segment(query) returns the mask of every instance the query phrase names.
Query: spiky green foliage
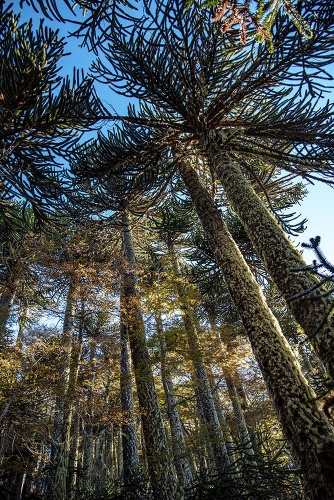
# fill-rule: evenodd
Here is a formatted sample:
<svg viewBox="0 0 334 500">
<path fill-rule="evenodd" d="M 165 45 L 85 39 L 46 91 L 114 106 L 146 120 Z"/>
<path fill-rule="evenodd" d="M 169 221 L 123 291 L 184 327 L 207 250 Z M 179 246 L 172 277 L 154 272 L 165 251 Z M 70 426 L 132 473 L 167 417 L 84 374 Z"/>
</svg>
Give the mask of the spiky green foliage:
<svg viewBox="0 0 334 500">
<path fill-rule="evenodd" d="M 292 175 L 312 180 L 318 178 L 332 183 L 333 171 L 333 105 L 328 103 L 320 107 L 320 101 L 312 100 L 312 95 L 321 95 L 325 88 L 324 80 L 330 78 L 322 66 L 334 60 L 332 40 L 334 33 L 334 18 L 329 1 L 314 0 L 308 4 L 307 15 L 314 25 L 316 34 L 311 40 L 303 41 L 295 31 L 290 20 L 280 15 L 275 24 L 274 37 L 278 49 L 270 55 L 263 46 L 254 44 L 242 50 L 229 43 L 223 35 L 214 30 L 207 13 L 193 8 L 185 13 L 179 5 L 171 0 L 164 5 L 158 4 L 157 9 L 145 22 L 139 23 L 128 33 L 117 27 L 108 33 L 109 42 L 104 48 L 106 62 L 99 60 L 94 66 L 95 77 L 116 91 L 143 101 L 141 111 L 119 119 L 129 124 L 123 130 L 123 142 L 127 144 L 118 162 L 119 150 L 115 144 L 115 136 L 105 140 L 99 158 L 99 167 L 86 169 L 87 177 L 102 177 L 111 171 L 111 157 L 114 171 L 134 161 L 143 173 L 145 159 L 155 153 L 177 149 L 191 155 L 197 150 L 200 155 L 203 144 L 212 133 L 219 134 L 222 148 L 230 160 L 238 164 L 246 174 L 257 180 L 258 169 L 280 168 Z"/>
<path fill-rule="evenodd" d="M 303 296 L 307 295 L 315 300 L 319 300 L 320 297 L 326 297 L 334 293 L 334 286 L 332 286 L 334 280 L 334 267 L 327 259 L 320 248 L 320 243 L 321 239 L 319 235 L 315 238 L 311 238 L 309 244 L 305 243 L 302 243 L 302 247 L 313 250 L 318 260 L 313 260 L 312 264 L 304 268 L 294 270 L 297 272 L 309 272 L 319 277 L 319 281 L 312 287 L 290 298 L 290 301 L 295 300 Z M 333 308 L 328 311 L 328 315 L 324 320 L 325 321 L 327 317 L 332 314 Z M 322 287 L 322 291 L 320 295 L 316 292 Z M 324 283 L 327 287 L 323 288 Z"/>
<path fill-rule="evenodd" d="M 94 1 L 84 0 L 75 1 L 73 0 L 64 0 L 61 2 L 53 0 L 20 0 L 21 9 L 26 4 L 33 7 L 36 12 L 41 12 L 47 19 L 54 19 L 60 22 L 72 22 L 72 26 L 77 27 L 73 34 L 83 39 L 82 44 L 95 51 L 98 46 L 102 44 L 105 39 L 104 35 L 104 31 L 114 25 L 115 23 L 133 20 L 133 15 L 137 13 L 136 0 L 132 1 L 124 0 L 92 0 Z"/>
<path fill-rule="evenodd" d="M 54 213 L 52 205 L 66 191 L 66 185 L 62 178 L 60 157 L 64 158 L 86 129 L 93 128 L 105 111 L 94 90 L 92 79 L 85 78 L 75 71 L 73 79 L 60 77 L 60 59 L 65 55 L 65 41 L 58 38 L 58 34 L 40 24 L 39 28 L 35 31 L 31 23 L 20 24 L 20 18 L 8 9 L 0 12 L 0 52 L 2 62 L 0 80 L 0 140 L 1 158 L 0 163 L 1 197 L 0 208 L 4 220 L 9 221 L 8 211 L 12 200 L 23 200 L 29 204 L 38 222 L 44 221 Z"/>
</svg>

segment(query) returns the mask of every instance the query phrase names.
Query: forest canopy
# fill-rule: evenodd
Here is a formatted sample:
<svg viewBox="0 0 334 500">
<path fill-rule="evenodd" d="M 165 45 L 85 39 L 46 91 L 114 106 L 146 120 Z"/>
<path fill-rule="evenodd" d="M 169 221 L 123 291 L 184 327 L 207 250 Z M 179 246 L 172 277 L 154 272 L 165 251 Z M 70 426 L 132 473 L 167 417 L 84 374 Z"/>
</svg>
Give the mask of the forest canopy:
<svg viewBox="0 0 334 500">
<path fill-rule="evenodd" d="M 306 219 L 296 216 L 296 205 L 306 196 L 309 183 L 333 184 L 334 107 L 327 94 L 332 85 L 331 66 L 334 62 L 334 15 L 330 0 L 278 1 L 181 3 L 175 0 L 133 2 L 22 0 L 19 8 L 3 1 L 0 8 L 0 150 L 0 246 L 0 496 L 6 500 L 144 499 L 148 500 L 267 499 L 331 500 L 334 496 L 333 453 L 334 362 L 333 267 L 320 250 L 320 236 L 310 241 L 318 261 L 309 267 L 291 239 L 305 230 Z"/>
</svg>

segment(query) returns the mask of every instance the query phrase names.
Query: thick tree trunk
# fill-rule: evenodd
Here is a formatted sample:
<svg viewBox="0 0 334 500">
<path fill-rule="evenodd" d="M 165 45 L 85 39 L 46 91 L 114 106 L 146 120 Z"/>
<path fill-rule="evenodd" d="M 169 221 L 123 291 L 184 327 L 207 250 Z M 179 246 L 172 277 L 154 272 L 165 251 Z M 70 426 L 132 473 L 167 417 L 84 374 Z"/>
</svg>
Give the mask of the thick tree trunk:
<svg viewBox="0 0 334 500">
<path fill-rule="evenodd" d="M 301 255 L 289 240 L 273 216 L 266 208 L 236 164 L 230 160 L 219 144 L 219 139 L 217 135 L 215 140 L 211 139 L 207 147 L 207 154 L 209 162 L 213 167 L 225 190 L 227 196 L 245 228 L 257 252 L 282 295 L 287 300 L 315 285 L 317 279 L 308 273 L 297 273 L 292 270 L 307 267 Z M 307 335 L 315 351 L 324 364 L 329 375 L 334 381 L 334 316 L 328 320 L 324 321 L 334 306 L 334 300 L 329 297 L 319 297 L 315 300 L 305 297 L 288 302 L 290 310 Z"/>
<path fill-rule="evenodd" d="M 123 273 L 124 313 L 126 315 L 131 352 L 143 429 L 149 472 L 156 500 L 169 500 L 177 497 L 176 488 L 176 482 L 160 409 L 156 393 L 149 354 L 147 349 L 144 326 L 136 290 L 137 277 L 135 269 L 135 258 L 128 214 L 124 210 L 123 215 L 123 238 L 125 262 L 126 268 Z"/>
<path fill-rule="evenodd" d="M 121 347 L 120 358 L 120 386 L 121 402 L 123 422 L 121 427 L 122 431 L 123 467 L 123 479 L 125 483 L 139 473 L 139 460 L 136 430 L 136 424 L 134 412 L 134 406 L 130 354 L 127 321 L 124 311 L 124 297 L 123 290 L 121 290 L 120 303 L 121 312 L 120 313 L 120 343 Z"/>
<path fill-rule="evenodd" d="M 181 312 L 189 346 L 191 361 L 193 365 L 195 377 L 195 383 L 198 391 L 198 395 L 206 425 L 207 431 L 211 442 L 213 455 L 217 469 L 224 468 L 229 461 L 223 433 L 220 425 L 215 406 L 208 377 L 201 350 L 197 330 L 184 287 L 182 283 L 182 277 L 172 243 L 170 241 L 169 246 L 169 252 L 172 258 L 174 270 L 177 280 L 176 284 L 180 300 Z"/>
<path fill-rule="evenodd" d="M 332 458 L 334 453 L 334 437 L 332 428 L 315 400 L 315 395 L 304 378 L 289 346 L 281 331 L 277 321 L 269 309 L 259 286 L 256 282 L 229 232 L 220 212 L 200 181 L 196 173 L 189 163 L 180 162 L 180 172 L 198 213 L 212 249 L 228 285 L 233 300 L 241 317 L 252 346 L 253 351 L 275 405 L 284 433 L 290 444 L 294 455 L 301 466 L 310 489 L 313 500 L 328 500 L 334 497 L 334 466 Z"/>
<path fill-rule="evenodd" d="M 156 322 L 156 327 L 159 339 L 161 359 L 161 375 L 166 399 L 167 413 L 169 421 L 172 438 L 174 462 L 177 473 L 179 484 L 181 488 L 181 496 L 184 489 L 190 488 L 193 479 L 190 465 L 188 460 L 187 451 L 182 428 L 182 424 L 177 403 L 175 397 L 173 385 L 168 367 L 166 342 L 163 330 L 161 315 L 159 314 L 155 316 Z"/>
</svg>

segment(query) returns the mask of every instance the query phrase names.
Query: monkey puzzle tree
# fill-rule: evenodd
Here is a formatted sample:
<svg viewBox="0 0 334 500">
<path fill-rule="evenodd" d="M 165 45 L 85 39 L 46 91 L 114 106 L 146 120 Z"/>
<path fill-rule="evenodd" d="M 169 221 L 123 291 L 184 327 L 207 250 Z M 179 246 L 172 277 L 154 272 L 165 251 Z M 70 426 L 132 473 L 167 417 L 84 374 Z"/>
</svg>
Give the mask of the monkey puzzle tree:
<svg viewBox="0 0 334 500">
<path fill-rule="evenodd" d="M 272 278 L 286 300 L 317 283 L 313 275 L 297 274 L 291 270 L 305 265 L 300 254 L 291 243 L 280 226 L 282 222 L 278 212 L 272 213 L 270 199 L 257 174 L 257 169 L 278 169 L 306 180 L 321 180 L 328 183 L 333 183 L 333 105 L 327 103 L 321 107 L 317 97 L 322 95 L 324 88 L 323 79 L 330 78 L 322 66 L 334 60 L 331 40 L 334 32 L 334 18 L 330 2 L 324 0 L 308 2 L 306 16 L 314 28 L 314 38 L 304 41 L 284 16 L 278 16 L 273 35 L 277 50 L 271 55 L 262 45 L 250 44 L 242 51 L 214 30 L 205 13 L 194 8 L 186 13 L 172 0 L 163 4 L 158 2 L 156 12 L 148 12 L 146 22 L 139 23 L 128 33 L 117 27 L 108 33 L 108 44 L 103 45 L 105 60 L 99 60 L 92 66 L 96 77 L 114 90 L 143 101 L 143 113 L 119 118 L 161 133 L 160 150 L 175 149 L 195 153 L 203 159 L 198 168 L 208 167 L 220 181 L 233 208 L 238 215 Z M 310 339 L 316 352 L 325 365 L 329 375 L 333 377 L 334 327 L 329 317 L 333 305 L 331 299 L 324 296 L 315 301 L 304 296 L 290 303 L 291 311 Z M 258 188 L 254 191 L 250 178 L 257 182 Z M 143 150 L 136 156 L 144 155 L 148 147 L 143 144 Z"/>
<path fill-rule="evenodd" d="M 158 138 L 162 141 L 167 137 L 165 131 L 148 132 L 135 126 L 126 125 L 114 133 L 110 132 L 108 139 L 100 135 L 100 140 L 83 146 L 77 151 L 72 163 L 72 170 L 80 182 L 86 178 L 86 184 L 95 195 L 95 200 L 102 205 L 102 195 L 105 190 L 122 186 L 133 192 L 142 193 L 145 188 L 152 203 L 156 197 L 157 193 L 161 195 L 168 179 L 177 167 L 192 200 L 218 264 L 223 272 L 229 291 L 239 313 L 251 342 L 253 350 L 273 400 L 285 434 L 292 448 L 294 454 L 304 470 L 314 498 L 320 498 L 324 493 L 329 499 L 333 488 L 331 477 L 328 473 L 331 467 L 326 458 L 334 444 L 334 437 L 329 423 L 314 401 L 314 395 L 302 375 L 291 350 L 280 329 L 276 319 L 266 305 L 264 297 L 228 230 L 219 210 L 187 157 L 165 153 L 165 145 L 159 143 Z M 318 449 L 329 450 L 319 453 L 313 447 L 316 440 L 319 444 Z M 306 445 L 305 428 L 307 428 L 308 443 Z M 319 470 L 317 477 L 310 471 Z M 91 175 L 94 179 L 89 181 Z"/>
<path fill-rule="evenodd" d="M 110 224 L 114 224 L 121 229 L 124 260 L 120 270 L 121 278 L 121 320 L 128 336 L 140 410 L 150 479 L 156 498 L 168 499 L 177 495 L 175 477 L 154 382 L 151 363 L 146 341 L 145 327 L 137 289 L 138 277 L 134 244 L 132 234 L 133 223 L 131 219 L 132 214 L 145 212 L 160 192 L 159 184 L 147 197 L 143 196 L 142 179 L 138 178 L 132 183 L 130 178 L 112 178 L 101 186 L 101 190 L 94 182 L 83 182 L 77 185 L 77 202 L 90 213 L 94 211 L 110 218 Z M 125 449 L 129 452 L 128 458 L 133 457 L 133 445 Z M 72 158 L 72 168 L 76 168 L 76 160 Z M 87 156 L 88 163 L 93 159 Z"/>
</svg>

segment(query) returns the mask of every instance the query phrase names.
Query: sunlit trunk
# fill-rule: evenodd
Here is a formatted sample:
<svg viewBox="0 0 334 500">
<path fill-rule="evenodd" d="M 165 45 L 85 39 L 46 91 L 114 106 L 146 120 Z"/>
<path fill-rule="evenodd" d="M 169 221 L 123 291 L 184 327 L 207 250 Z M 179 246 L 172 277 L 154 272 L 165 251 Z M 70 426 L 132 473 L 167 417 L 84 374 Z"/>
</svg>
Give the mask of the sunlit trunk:
<svg viewBox="0 0 334 500">
<path fill-rule="evenodd" d="M 315 285 L 317 279 L 310 274 L 293 272 L 293 270 L 307 267 L 301 255 L 289 240 L 273 216 L 266 208 L 236 164 L 229 159 L 222 149 L 216 135 L 215 139 L 211 139 L 207 146 L 207 154 L 209 162 L 212 166 L 221 182 L 228 198 L 246 230 L 257 252 L 282 295 L 287 300 Z M 315 300 L 305 297 L 287 303 L 297 321 L 303 328 L 317 354 L 324 364 L 329 375 L 334 379 L 334 316 L 329 320 L 325 320 L 334 306 L 333 298 L 327 297 L 319 297 Z"/>
<path fill-rule="evenodd" d="M 209 381 L 201 350 L 195 321 L 190 307 L 185 289 L 182 283 L 182 277 L 172 243 L 169 240 L 169 252 L 172 258 L 174 270 L 177 280 L 176 284 L 181 306 L 180 308 L 190 350 L 190 357 L 194 368 L 195 382 L 198 392 L 198 396 L 210 441 L 216 466 L 217 469 L 222 468 L 229 462 L 224 436 L 217 415 Z"/>
<path fill-rule="evenodd" d="M 277 321 L 269 309 L 261 290 L 254 278 L 229 232 L 220 212 L 200 181 L 197 174 L 190 164 L 184 162 L 180 164 L 180 172 L 197 211 L 210 244 L 227 283 L 234 303 L 242 319 L 246 331 L 249 337 L 255 357 L 259 365 L 272 398 L 285 435 L 291 446 L 294 455 L 300 464 L 310 489 L 313 500 L 329 499 L 334 497 L 334 466 L 332 458 L 334 451 L 334 437 L 332 428 L 315 400 L 315 394 L 308 385 L 293 354 L 289 345 L 281 331 Z"/>
</svg>

